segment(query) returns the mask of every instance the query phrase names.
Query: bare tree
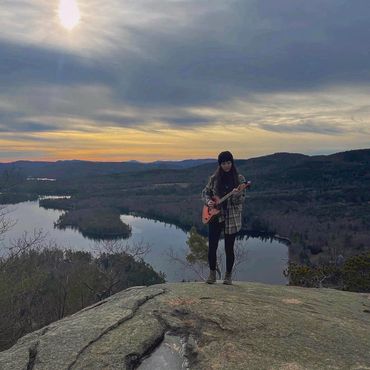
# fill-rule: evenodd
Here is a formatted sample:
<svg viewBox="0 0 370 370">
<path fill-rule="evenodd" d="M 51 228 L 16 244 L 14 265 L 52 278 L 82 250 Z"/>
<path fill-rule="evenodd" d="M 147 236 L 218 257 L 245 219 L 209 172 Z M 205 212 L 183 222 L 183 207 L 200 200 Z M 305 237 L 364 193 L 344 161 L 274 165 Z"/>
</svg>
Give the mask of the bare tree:
<svg viewBox="0 0 370 370">
<path fill-rule="evenodd" d="M 143 242 L 145 241 L 134 242 L 130 244 L 119 239 L 114 239 L 112 240 L 104 240 L 96 241 L 92 247 L 92 249 L 100 262 L 97 266 L 99 271 L 105 279 L 106 283 L 102 291 L 97 291 L 84 282 L 84 284 L 89 290 L 93 292 L 98 300 L 101 300 L 106 298 L 113 294 L 113 288 L 122 281 L 120 280 L 121 272 L 111 266 L 109 255 L 119 255 L 124 253 L 131 256 L 136 260 L 142 260 L 150 252 L 151 248 L 150 244 Z"/>
<path fill-rule="evenodd" d="M 52 241 L 49 241 L 49 245 L 45 243 L 48 234 L 41 229 L 35 229 L 30 233 L 26 231 L 19 237 L 15 239 L 10 240 L 8 246 L 5 246 L 5 252 L 0 258 L 0 270 L 6 267 L 15 258 L 21 254 L 31 249 L 37 250 L 51 245 Z"/>
<path fill-rule="evenodd" d="M 111 240 L 104 240 L 96 241 L 92 246 L 92 250 L 99 256 L 105 253 L 112 254 L 116 254 L 125 253 L 131 256 L 136 260 L 141 260 L 151 251 L 151 247 L 149 243 L 146 243 L 142 240 L 138 242 L 134 242 L 131 244 L 120 239 L 115 239 Z"/>
<path fill-rule="evenodd" d="M 21 253 L 29 249 L 39 249 L 46 246 L 45 243 L 47 240 L 48 233 L 43 231 L 43 229 L 38 229 L 34 228 L 32 232 L 24 231 L 18 238 L 10 240 L 10 245 L 8 249 L 12 255 Z"/>
<path fill-rule="evenodd" d="M 1 195 L 10 191 L 23 180 L 24 177 L 21 175 L 19 171 L 12 167 L 13 168 L 6 169 L 1 173 L 0 178 L 0 195 Z M 4 240 L 4 235 L 13 227 L 14 227 L 18 220 L 11 219 L 10 214 L 14 211 L 8 205 L 4 205 L 0 204 L 0 241 Z"/>
<path fill-rule="evenodd" d="M 202 280 L 206 280 L 206 275 L 208 271 L 208 269 L 207 264 L 203 261 L 189 262 L 186 258 L 182 257 L 179 256 L 176 251 L 175 252 L 172 246 L 165 251 L 165 254 L 168 258 L 170 262 L 174 262 L 183 266 L 186 270 L 191 271 L 196 275 Z M 217 254 L 217 259 L 220 263 L 222 259 L 222 257 L 218 252 Z M 217 263 L 216 270 L 218 270 L 219 275 L 220 277 L 221 273 L 218 265 Z"/>
<path fill-rule="evenodd" d="M 248 252 L 242 244 L 242 241 L 240 240 L 236 240 L 235 243 L 234 247 L 234 251 L 235 259 L 233 268 L 234 274 L 235 275 L 237 275 L 238 271 L 238 267 L 244 263 L 248 260 Z"/>
<path fill-rule="evenodd" d="M 4 234 L 10 230 L 15 225 L 17 221 L 11 218 L 10 215 L 13 210 L 8 207 L 9 206 L 0 205 L 0 240 L 3 240 Z"/>
<path fill-rule="evenodd" d="M 191 259 L 187 258 L 191 252 L 184 258 L 180 256 L 175 252 L 173 248 L 169 248 L 165 253 L 169 259 L 169 260 L 179 264 L 189 271 L 191 271 L 197 275 L 201 280 L 205 281 L 207 277 L 209 269 L 208 265 L 208 261 L 206 257 L 208 253 L 208 245 L 204 237 L 204 242 L 201 246 L 202 252 L 197 255 L 196 257 Z M 233 269 L 233 273 L 236 274 L 239 266 L 247 260 L 247 252 L 242 245 L 241 241 L 236 241 L 234 247 L 234 255 L 235 257 Z M 219 279 L 221 278 L 222 266 L 224 266 L 223 259 L 224 261 L 224 254 L 222 250 L 219 245 L 217 252 L 217 257 L 216 270 L 218 274 Z M 191 244 L 188 239 L 189 250 L 191 248 Z M 220 245 L 222 242 L 220 239 Z"/>
</svg>

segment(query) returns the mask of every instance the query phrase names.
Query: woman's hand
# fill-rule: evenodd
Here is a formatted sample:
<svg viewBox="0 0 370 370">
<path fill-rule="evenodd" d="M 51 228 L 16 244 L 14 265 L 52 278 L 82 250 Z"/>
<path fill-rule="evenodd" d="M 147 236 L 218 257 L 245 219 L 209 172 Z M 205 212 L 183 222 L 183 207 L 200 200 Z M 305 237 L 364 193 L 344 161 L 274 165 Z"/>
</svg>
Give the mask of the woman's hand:
<svg viewBox="0 0 370 370">
<path fill-rule="evenodd" d="M 235 188 L 232 190 L 232 194 L 236 194 L 240 193 L 240 192 L 239 188 Z"/>
<path fill-rule="evenodd" d="M 207 204 L 211 210 L 212 209 L 213 209 L 216 204 L 213 200 L 209 200 Z"/>
</svg>

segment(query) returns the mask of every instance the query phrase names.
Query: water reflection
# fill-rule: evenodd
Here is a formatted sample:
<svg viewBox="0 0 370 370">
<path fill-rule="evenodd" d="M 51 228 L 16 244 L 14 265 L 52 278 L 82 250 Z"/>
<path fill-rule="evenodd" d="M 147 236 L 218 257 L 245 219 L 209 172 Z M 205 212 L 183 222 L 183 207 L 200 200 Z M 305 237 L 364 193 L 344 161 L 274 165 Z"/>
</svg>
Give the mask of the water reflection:
<svg viewBox="0 0 370 370">
<path fill-rule="evenodd" d="M 144 259 L 157 271 L 164 271 L 169 282 L 176 282 L 184 280 L 199 280 L 198 275 L 167 256 L 170 250 L 180 259 L 184 260 L 188 249 L 186 242 L 189 235 L 176 226 L 157 221 L 131 215 L 122 215 L 120 219 L 132 227 L 132 234 L 129 239 L 125 239 L 124 243 L 137 243 L 150 244 L 151 249 Z M 269 238 L 260 238 L 241 236 L 236 242 L 239 248 L 247 252 L 247 261 L 238 266 L 235 278 L 238 280 L 264 282 L 274 284 L 286 284 L 287 280 L 282 273 L 288 261 L 288 250 L 287 246 L 276 240 Z M 95 244 L 90 240 L 82 236 L 78 231 L 70 229 L 62 230 L 56 229 L 52 226 L 64 211 L 40 208 L 37 201 L 29 201 L 10 206 L 13 211 L 9 216 L 17 220 L 17 224 L 7 233 L 0 249 L 0 254 L 3 254 L 5 246 L 9 244 L 10 240 L 18 237 L 26 230 L 42 229 L 58 245 L 76 250 L 84 250 L 93 251 Z M 225 265 L 224 241 L 220 240 L 219 248 L 222 256 L 222 264 L 223 270 Z"/>
</svg>

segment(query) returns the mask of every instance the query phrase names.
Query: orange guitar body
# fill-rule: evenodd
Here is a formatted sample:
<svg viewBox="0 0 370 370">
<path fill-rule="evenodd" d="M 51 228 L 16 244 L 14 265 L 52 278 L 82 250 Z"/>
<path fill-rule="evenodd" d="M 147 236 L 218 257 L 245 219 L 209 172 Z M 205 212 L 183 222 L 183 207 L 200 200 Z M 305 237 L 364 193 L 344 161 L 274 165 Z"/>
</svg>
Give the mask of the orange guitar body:
<svg viewBox="0 0 370 370">
<path fill-rule="evenodd" d="M 216 218 L 217 216 L 220 212 L 220 206 L 218 205 L 220 198 L 216 196 L 215 196 L 211 199 L 217 204 L 211 209 L 209 206 L 205 205 L 204 205 L 202 213 L 202 222 L 205 224 L 209 223 L 212 219 Z"/>
</svg>

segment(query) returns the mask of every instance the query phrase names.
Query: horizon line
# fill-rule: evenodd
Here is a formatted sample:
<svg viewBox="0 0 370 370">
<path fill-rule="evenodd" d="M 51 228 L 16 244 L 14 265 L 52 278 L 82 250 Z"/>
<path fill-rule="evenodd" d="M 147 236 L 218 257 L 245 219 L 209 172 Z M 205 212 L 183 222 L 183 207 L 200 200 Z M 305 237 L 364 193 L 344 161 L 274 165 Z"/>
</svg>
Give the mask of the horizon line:
<svg viewBox="0 0 370 370">
<path fill-rule="evenodd" d="M 122 163 L 133 162 L 146 164 L 150 163 L 161 162 L 179 162 L 195 160 L 212 160 L 217 161 L 217 157 L 213 158 L 207 157 L 205 158 L 195 158 L 173 159 L 175 160 L 167 159 L 160 159 L 152 161 L 142 161 L 134 159 L 125 160 L 119 161 L 113 161 L 105 160 L 107 161 L 100 160 L 78 159 L 66 159 L 44 160 L 40 160 L 20 159 L 8 161 L 0 161 L 0 164 L 8 164 L 20 162 L 42 162 L 46 163 L 67 162 L 74 162 L 72 161 L 81 162 L 106 163 Z M 235 161 L 242 160 L 246 160 L 250 159 L 257 158 L 279 154 L 297 154 L 306 156 L 310 157 L 321 156 L 328 156 L 336 154 L 354 151 L 370 150 L 370 146 L 369 148 L 362 148 L 331 152 L 332 153 L 319 153 L 313 154 L 293 152 L 283 152 L 285 151 L 271 153 L 258 156 L 253 156 L 246 158 L 234 158 Z"/>
</svg>

